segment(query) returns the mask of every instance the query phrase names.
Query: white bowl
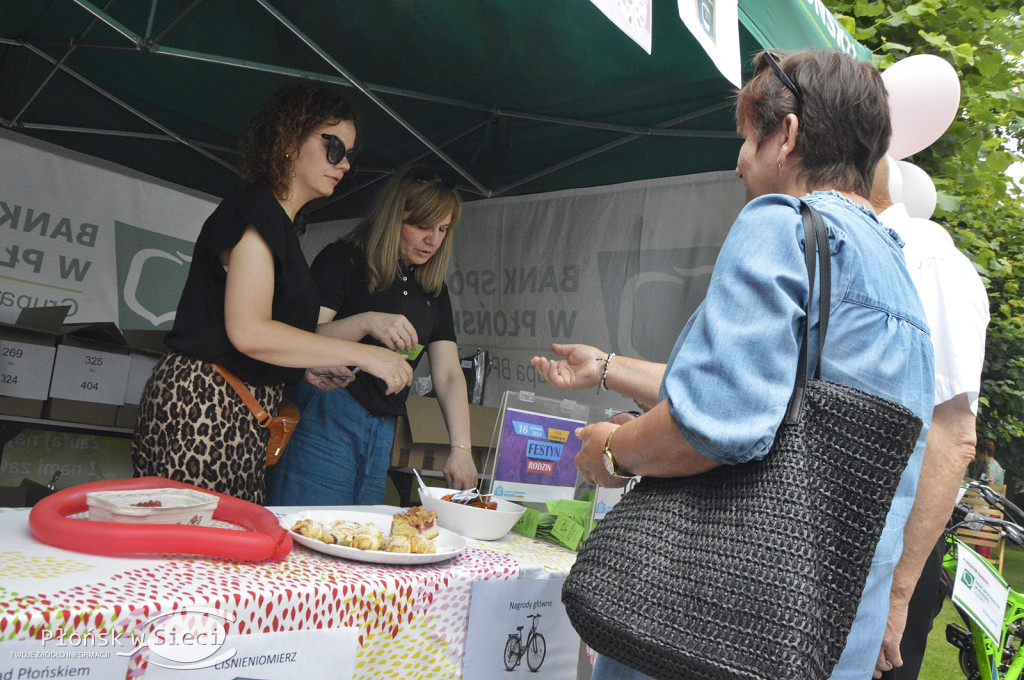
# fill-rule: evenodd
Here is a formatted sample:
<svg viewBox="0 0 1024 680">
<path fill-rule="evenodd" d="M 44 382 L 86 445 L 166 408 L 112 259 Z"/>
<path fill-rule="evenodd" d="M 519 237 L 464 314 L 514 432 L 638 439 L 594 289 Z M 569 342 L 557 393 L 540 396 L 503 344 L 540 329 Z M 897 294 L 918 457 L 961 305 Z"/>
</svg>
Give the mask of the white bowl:
<svg viewBox="0 0 1024 680">
<path fill-rule="evenodd" d="M 466 537 L 482 540 L 496 540 L 507 534 L 527 508 L 502 499 L 491 498 L 497 505 L 497 509 L 492 510 L 441 500 L 444 495 L 455 493 L 454 489 L 436 488 L 420 489 L 421 504 L 429 511 L 435 511 L 438 515 L 437 522 L 439 526 Z"/>
<path fill-rule="evenodd" d="M 219 499 L 214 495 L 188 489 L 174 488 L 145 489 L 95 492 L 87 492 L 88 518 L 94 521 L 129 523 L 210 525 Z"/>
</svg>

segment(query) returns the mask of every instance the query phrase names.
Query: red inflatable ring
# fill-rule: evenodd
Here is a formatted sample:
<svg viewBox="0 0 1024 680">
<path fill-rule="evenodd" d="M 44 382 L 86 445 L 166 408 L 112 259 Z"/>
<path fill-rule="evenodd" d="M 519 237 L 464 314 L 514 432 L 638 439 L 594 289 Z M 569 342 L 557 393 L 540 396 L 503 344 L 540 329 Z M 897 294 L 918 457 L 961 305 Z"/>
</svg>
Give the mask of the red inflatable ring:
<svg viewBox="0 0 1024 680">
<path fill-rule="evenodd" d="M 284 558 L 292 549 L 292 541 L 289 533 L 281 527 L 275 515 L 262 506 L 230 496 L 184 483 L 157 477 L 142 477 L 129 479 L 109 480 L 77 485 L 50 495 L 36 503 L 30 512 L 29 523 L 32 534 L 40 541 L 61 548 L 83 552 L 103 554 L 190 554 L 253 561 Z M 247 529 L 247 531 L 203 526 L 101 522 L 70 518 L 69 515 L 85 512 L 88 508 L 86 496 L 87 492 L 165 488 L 196 489 L 219 497 L 213 518 Z"/>
</svg>

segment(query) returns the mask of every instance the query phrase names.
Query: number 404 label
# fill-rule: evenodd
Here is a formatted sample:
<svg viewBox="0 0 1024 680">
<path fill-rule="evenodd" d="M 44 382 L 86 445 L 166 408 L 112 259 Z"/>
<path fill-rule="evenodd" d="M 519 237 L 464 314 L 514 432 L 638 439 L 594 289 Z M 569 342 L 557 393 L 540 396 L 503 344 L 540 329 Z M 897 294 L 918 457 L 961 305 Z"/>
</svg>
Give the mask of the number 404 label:
<svg viewBox="0 0 1024 680">
<path fill-rule="evenodd" d="M 62 345 L 58 347 L 50 390 L 50 397 L 98 403 L 119 405 L 123 404 L 130 363 L 130 355 Z"/>
</svg>

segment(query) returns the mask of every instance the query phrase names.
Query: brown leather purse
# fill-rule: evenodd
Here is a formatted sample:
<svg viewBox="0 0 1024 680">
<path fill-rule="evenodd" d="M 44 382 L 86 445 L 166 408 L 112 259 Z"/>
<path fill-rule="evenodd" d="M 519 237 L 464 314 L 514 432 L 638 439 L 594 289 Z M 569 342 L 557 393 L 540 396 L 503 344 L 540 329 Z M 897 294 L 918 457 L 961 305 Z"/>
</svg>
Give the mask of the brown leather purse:
<svg viewBox="0 0 1024 680">
<path fill-rule="evenodd" d="M 225 379 L 241 398 L 256 418 L 260 425 L 268 429 L 270 435 L 267 446 L 266 455 L 266 463 L 268 467 L 275 465 L 279 460 L 285 448 L 290 437 L 300 420 L 300 410 L 295 404 L 286 400 L 281 403 L 278 416 L 272 417 L 255 398 L 253 394 L 237 376 L 218 364 L 211 364 Z"/>
</svg>

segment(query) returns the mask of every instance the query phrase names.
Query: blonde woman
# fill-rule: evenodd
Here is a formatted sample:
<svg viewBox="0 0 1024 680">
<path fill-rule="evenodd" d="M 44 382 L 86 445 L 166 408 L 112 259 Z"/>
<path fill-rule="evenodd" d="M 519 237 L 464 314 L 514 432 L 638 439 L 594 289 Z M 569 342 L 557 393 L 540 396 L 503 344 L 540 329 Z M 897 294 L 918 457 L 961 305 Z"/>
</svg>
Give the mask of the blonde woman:
<svg viewBox="0 0 1024 680">
<path fill-rule="evenodd" d="M 321 311 L 334 315 L 335 321 L 319 330 L 334 336 L 407 353 L 422 345 L 429 357 L 431 375 L 452 445 L 444 473 L 452 488 L 471 488 L 477 486 L 477 471 L 471 453 L 467 386 L 459 361 L 451 304 L 444 279 L 451 253 L 452 233 L 461 215 L 461 203 L 455 188 L 430 168 L 412 167 L 397 171 L 378 194 L 368 214 L 350 236 L 328 245 L 316 258 L 311 268 L 320 290 Z M 392 394 L 386 382 L 362 372 L 345 388 L 326 391 L 334 381 L 311 372 L 293 396 L 302 409 L 302 419 L 280 463 L 269 472 L 268 497 L 271 505 L 323 505 L 378 504 L 383 502 L 396 416 L 404 415 L 408 388 Z M 409 363 L 414 367 L 423 357 L 418 353 Z"/>
</svg>

